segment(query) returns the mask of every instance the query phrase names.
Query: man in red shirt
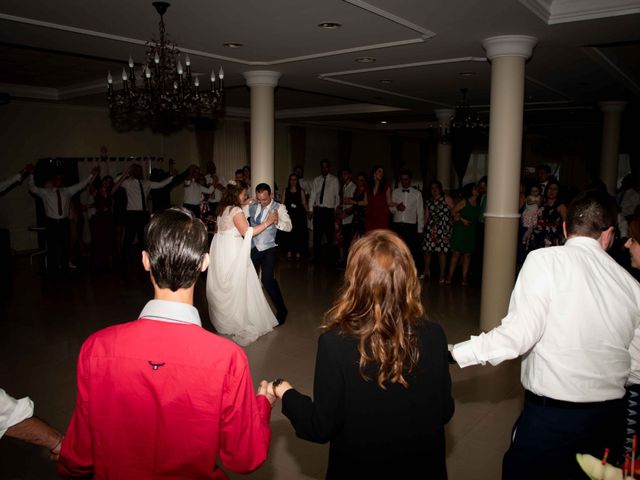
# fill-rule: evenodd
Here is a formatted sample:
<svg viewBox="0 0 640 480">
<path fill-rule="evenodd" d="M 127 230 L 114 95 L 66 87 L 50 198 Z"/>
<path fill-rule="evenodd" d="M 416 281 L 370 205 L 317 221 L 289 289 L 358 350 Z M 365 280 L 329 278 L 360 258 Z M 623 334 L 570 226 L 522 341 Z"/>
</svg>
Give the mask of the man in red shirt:
<svg viewBox="0 0 640 480">
<path fill-rule="evenodd" d="M 78 391 L 75 410 L 62 446 L 57 473 L 66 478 L 94 475 L 94 479 L 228 479 L 220 466 L 239 473 L 248 473 L 258 468 L 266 459 L 271 436 L 269 421 L 274 397 L 267 393 L 267 382 L 263 381 L 255 395 L 245 353 L 238 345 L 202 329 L 198 312 L 192 305 L 195 282 L 200 273 L 208 268 L 207 233 L 205 226 L 184 209 L 170 209 L 155 214 L 145 229 L 145 246 L 142 261 L 154 287 L 154 299 L 148 302 L 137 320 L 109 327 L 92 335 L 80 349 L 77 375 Z"/>
</svg>

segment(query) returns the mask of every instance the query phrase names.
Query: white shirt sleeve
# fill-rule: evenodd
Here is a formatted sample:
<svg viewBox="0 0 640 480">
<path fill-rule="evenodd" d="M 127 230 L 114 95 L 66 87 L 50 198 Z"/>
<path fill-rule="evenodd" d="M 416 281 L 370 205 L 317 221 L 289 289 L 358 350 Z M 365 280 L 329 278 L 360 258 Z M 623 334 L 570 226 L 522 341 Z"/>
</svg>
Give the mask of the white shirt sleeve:
<svg viewBox="0 0 640 480">
<path fill-rule="evenodd" d="M 4 390 L 0 388 L 0 438 L 6 433 L 7 429 L 19 423 L 28 418 L 32 417 L 34 409 L 32 400 L 28 397 L 17 400 L 7 394 Z"/>
<path fill-rule="evenodd" d="M 276 226 L 278 230 L 286 232 L 290 232 L 292 229 L 292 223 L 286 207 L 284 204 L 280 204 L 278 211 L 278 221 Z"/>
<path fill-rule="evenodd" d="M 455 345 L 453 355 L 457 363 L 463 368 L 471 365 L 488 363 L 496 365 L 504 361 L 518 357 L 532 348 L 539 340 L 544 332 L 550 295 L 549 289 L 552 288 L 540 264 L 540 257 L 531 254 L 525 262 L 519 275 L 511 297 L 507 316 L 502 320 L 501 325 L 486 333 L 476 336 L 472 336 L 470 340 Z"/>
<path fill-rule="evenodd" d="M 4 181 L 0 182 L 0 193 L 1 193 L 10 187 L 14 184 L 18 182 L 20 182 L 22 177 L 20 173 L 19 173 Z"/>
</svg>

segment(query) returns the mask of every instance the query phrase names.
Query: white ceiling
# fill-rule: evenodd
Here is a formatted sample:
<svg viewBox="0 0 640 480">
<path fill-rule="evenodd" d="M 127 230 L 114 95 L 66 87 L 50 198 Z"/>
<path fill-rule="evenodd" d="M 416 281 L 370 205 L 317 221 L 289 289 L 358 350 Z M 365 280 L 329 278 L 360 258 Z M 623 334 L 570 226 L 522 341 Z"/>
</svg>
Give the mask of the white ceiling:
<svg viewBox="0 0 640 480">
<path fill-rule="evenodd" d="M 282 73 L 276 96 L 277 118 L 301 121 L 346 121 L 372 125 L 386 116 L 408 122 L 420 117 L 434 120 L 433 109 L 454 106 L 459 98 L 459 88 L 467 87 L 471 103 L 480 110 L 488 110 L 491 69 L 480 42 L 490 36 L 513 34 L 532 35 L 540 40 L 526 68 L 526 100 L 528 109 L 595 106 L 600 100 L 620 99 L 635 102 L 640 95 L 640 0 L 369 0 L 175 0 L 164 17 L 168 33 L 191 58 L 194 71 L 201 72 L 224 66 L 228 112 L 242 114 L 250 104 L 242 73 L 251 70 L 274 70 Z M 144 59 L 144 43 L 157 33 L 158 17 L 150 1 L 4 0 L 0 5 L 0 90 L 16 97 L 103 105 L 106 71 L 119 72 L 130 54 L 139 62 Z M 343 28 L 327 31 L 316 26 L 323 21 L 340 22 Z M 365 64 L 354 62 L 358 56 L 374 57 L 376 62 Z M 245 46 L 237 49 L 224 48 L 223 42 L 239 42 Z M 474 72 L 474 76 L 462 77 L 461 72 Z"/>
</svg>

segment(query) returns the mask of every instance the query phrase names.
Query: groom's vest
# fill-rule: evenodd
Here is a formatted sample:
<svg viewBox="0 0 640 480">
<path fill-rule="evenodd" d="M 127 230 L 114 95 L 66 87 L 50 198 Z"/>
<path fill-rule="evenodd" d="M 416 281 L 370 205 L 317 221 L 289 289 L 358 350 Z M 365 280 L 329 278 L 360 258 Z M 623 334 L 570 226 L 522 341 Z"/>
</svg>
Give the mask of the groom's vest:
<svg viewBox="0 0 640 480">
<path fill-rule="evenodd" d="M 276 239 L 277 229 L 276 224 L 272 224 L 257 236 L 253 236 L 252 241 L 252 247 L 257 248 L 258 251 L 264 251 L 268 249 L 276 247 Z M 261 223 L 261 221 L 257 222 L 255 216 L 260 204 L 256 202 L 249 207 L 250 225 L 253 227 Z M 269 205 L 269 212 L 273 211 L 277 211 L 280 205 L 278 202 L 274 201 Z M 264 218 L 265 221 L 268 215 L 269 214 L 264 215 L 264 210 L 261 210 L 260 219 Z"/>
</svg>

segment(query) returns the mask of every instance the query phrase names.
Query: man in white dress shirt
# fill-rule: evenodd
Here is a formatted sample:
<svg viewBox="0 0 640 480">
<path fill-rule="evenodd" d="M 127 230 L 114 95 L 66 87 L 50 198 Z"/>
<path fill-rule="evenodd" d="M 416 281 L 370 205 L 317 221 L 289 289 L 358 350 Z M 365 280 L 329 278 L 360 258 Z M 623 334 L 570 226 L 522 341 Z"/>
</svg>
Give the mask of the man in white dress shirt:
<svg viewBox="0 0 640 480">
<path fill-rule="evenodd" d="M 37 187 L 32 174 L 28 180 L 30 192 L 42 199 L 46 218 L 47 262 L 47 268 L 50 273 L 65 271 L 69 268 L 69 248 L 70 236 L 69 213 L 71 198 L 91 183 L 99 171 L 99 167 L 94 167 L 88 177 L 76 184 L 68 187 L 64 187 L 64 177 L 60 174 L 54 174 L 44 187 Z"/>
<path fill-rule="evenodd" d="M 279 285 L 275 277 L 275 270 L 277 255 L 276 235 L 278 230 L 288 232 L 292 231 L 292 225 L 290 217 L 285 206 L 273 200 L 271 188 L 267 183 L 261 183 L 256 186 L 256 202 L 246 208 L 245 213 L 249 218 L 250 226 L 256 226 L 265 221 L 271 211 L 277 211 L 277 222 L 271 225 L 259 235 L 253 237 L 252 242 L 251 259 L 264 287 L 276 308 L 276 317 L 279 326 L 284 324 L 288 313 Z"/>
<path fill-rule="evenodd" d="M 144 228 L 149 219 L 148 197 L 151 189 L 160 189 L 171 183 L 176 173 L 171 171 L 171 175 L 162 181 L 156 182 L 143 179 L 143 171 L 141 166 L 137 164 L 132 164 L 126 173 L 119 178 L 114 186 L 113 193 L 121 187 L 125 190 L 127 197 L 127 203 L 125 221 L 125 232 L 123 242 L 123 253 L 125 264 L 130 262 L 132 253 L 132 246 L 136 236 L 140 245 L 143 246 L 144 238 Z"/>
<path fill-rule="evenodd" d="M 568 239 L 565 245 L 537 250 L 529 254 L 521 270 L 512 294 L 508 312 L 499 327 L 454 346 L 452 355 L 461 367 L 489 362 L 493 365 L 523 355 L 521 379 L 525 392 L 525 407 L 514 427 L 511 445 L 503 460 L 503 479 L 551 479 L 582 478 L 576 472 L 575 453 L 590 453 L 599 457 L 606 446 L 612 449 L 611 458 L 618 458 L 614 451 L 624 440 L 623 405 L 624 387 L 630 372 L 630 346 L 640 322 L 640 285 L 606 253 L 614 238 L 616 207 L 612 198 L 600 192 L 587 192 L 574 200 L 570 206 L 564 228 Z"/>
<path fill-rule="evenodd" d="M 192 212 L 196 218 L 201 218 L 201 207 L 202 195 L 209 195 L 213 193 L 215 187 L 213 185 L 205 186 L 200 183 L 202 177 L 200 169 L 197 165 L 190 165 L 188 176 L 185 180 L 184 185 L 183 207 L 184 207 Z"/>
<path fill-rule="evenodd" d="M 0 439 L 4 436 L 15 438 L 36 445 L 46 447 L 51 453 L 50 460 L 57 460 L 59 455 L 63 435 L 52 427 L 34 415 L 34 408 L 33 401 L 28 397 L 16 399 L 7 394 L 1 387 L 0 390 Z"/>
<path fill-rule="evenodd" d="M 346 259 L 348 255 L 348 251 L 353 238 L 353 231 L 352 226 L 353 220 L 352 205 L 351 200 L 356 190 L 356 186 L 352 179 L 352 172 L 350 168 L 346 167 L 341 169 L 340 173 L 340 177 L 342 193 L 342 214 L 342 223 L 341 227 L 342 235 L 342 245 L 343 249 L 342 256 L 338 261 L 338 266 L 343 267 L 346 263 Z"/>
<path fill-rule="evenodd" d="M 424 228 L 424 207 L 423 198 L 421 192 L 411 186 L 412 180 L 412 175 L 409 170 L 405 169 L 400 172 L 400 187 L 394 189 L 392 193 L 392 202 L 396 206 L 389 209 L 393 215 L 393 229 L 405 242 L 411 251 L 416 267 L 419 272 L 423 271 L 423 267 L 420 265 L 422 256 L 420 251 L 420 244 L 419 240 Z"/>
<path fill-rule="evenodd" d="M 335 225 L 335 209 L 340 203 L 340 186 L 338 178 L 330 173 L 330 164 L 328 160 L 322 160 L 320 164 L 321 175 L 317 176 L 313 181 L 309 207 L 310 211 L 309 215 L 313 220 L 313 249 L 314 261 L 319 264 L 323 259 L 321 243 L 324 235 L 326 237 L 330 252 L 333 252 L 333 240 Z M 331 260 L 335 261 L 335 256 L 331 256 L 325 260 Z"/>
</svg>

